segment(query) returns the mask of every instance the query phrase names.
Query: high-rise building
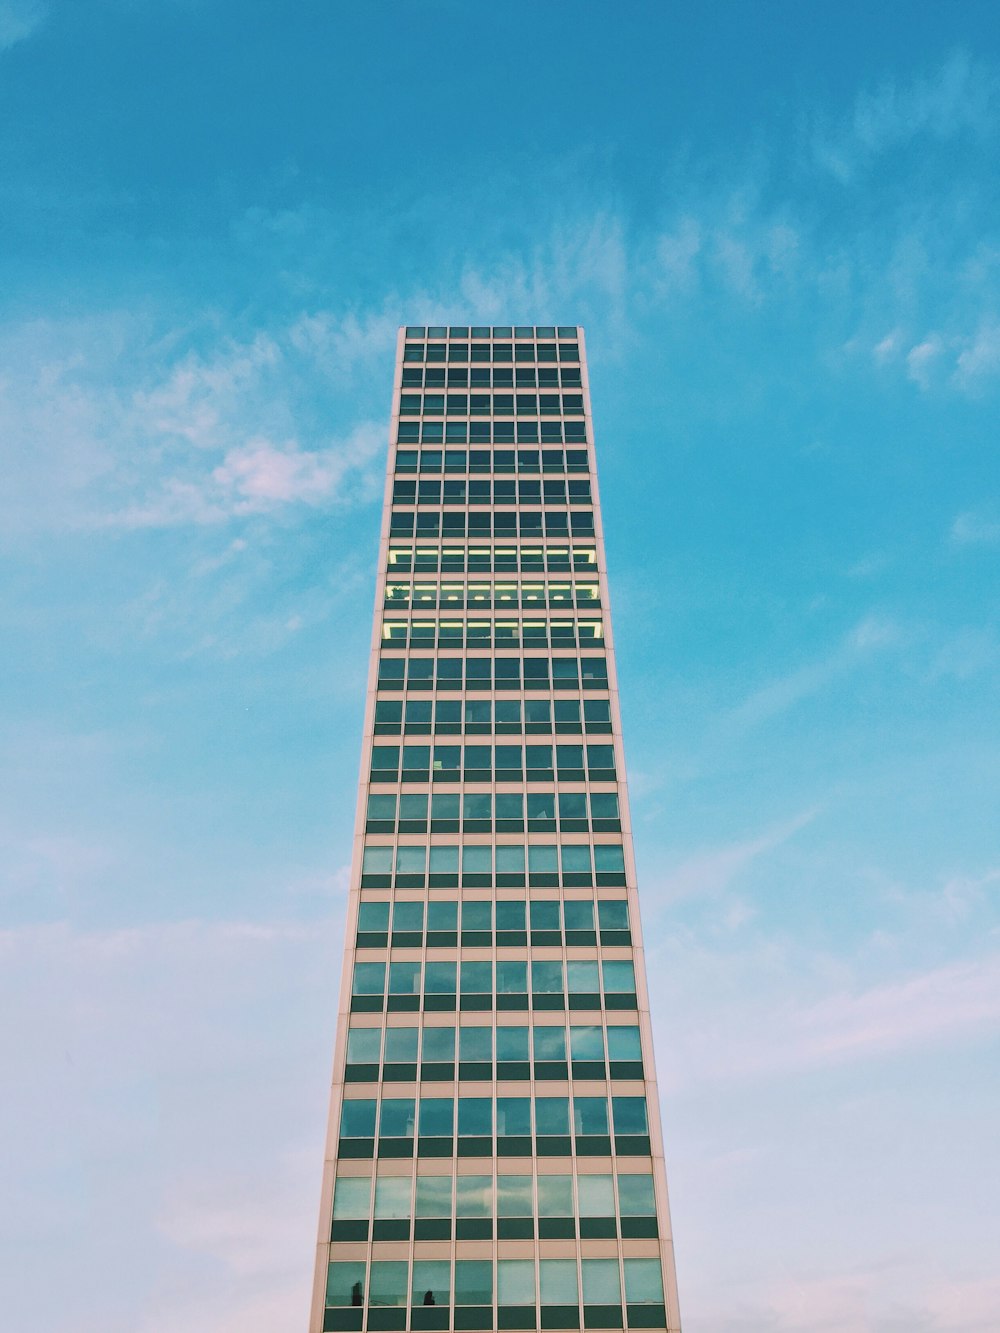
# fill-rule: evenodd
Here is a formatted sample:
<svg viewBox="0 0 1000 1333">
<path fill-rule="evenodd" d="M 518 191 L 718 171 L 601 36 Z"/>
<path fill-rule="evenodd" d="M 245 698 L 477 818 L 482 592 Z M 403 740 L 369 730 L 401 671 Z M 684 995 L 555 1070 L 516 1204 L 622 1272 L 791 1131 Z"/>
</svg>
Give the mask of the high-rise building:
<svg viewBox="0 0 1000 1333">
<path fill-rule="evenodd" d="M 680 1329 L 623 752 L 583 335 L 579 327 L 409 327 L 399 333 L 392 420 L 311 1330 Z"/>
</svg>

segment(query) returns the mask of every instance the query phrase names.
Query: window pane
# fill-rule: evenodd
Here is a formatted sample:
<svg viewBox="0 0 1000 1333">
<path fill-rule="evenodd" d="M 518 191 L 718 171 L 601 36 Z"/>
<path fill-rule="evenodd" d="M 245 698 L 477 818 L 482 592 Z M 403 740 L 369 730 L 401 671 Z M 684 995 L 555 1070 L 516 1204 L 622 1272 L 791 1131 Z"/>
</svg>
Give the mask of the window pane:
<svg viewBox="0 0 1000 1333">
<path fill-rule="evenodd" d="M 450 1217 L 452 1210 L 452 1181 L 450 1176 L 418 1176 L 416 1186 L 416 1197 L 415 1216 L 423 1218 L 434 1217 Z"/>
<path fill-rule="evenodd" d="M 368 1219 L 371 1197 L 371 1182 L 369 1178 L 338 1177 L 335 1187 L 333 1210 L 333 1217 L 338 1220 L 349 1219 Z"/>
<path fill-rule="evenodd" d="M 522 1025 L 517 1027 L 505 1026 L 499 1026 L 496 1031 L 496 1057 L 498 1062 L 505 1061 L 527 1061 L 529 1057 L 529 1032 L 527 1026 Z M 498 963 L 498 969 L 502 964 Z"/>
<path fill-rule="evenodd" d="M 578 1179 L 579 1209 L 581 1217 L 613 1217 L 615 1213 L 612 1178 L 610 1175 L 580 1175 Z"/>
<path fill-rule="evenodd" d="M 458 1176 L 456 1183 L 456 1217 L 492 1217 L 493 1184 L 491 1176 Z"/>
<path fill-rule="evenodd" d="M 392 863 L 392 847 L 368 846 L 364 850 L 362 869 L 363 875 L 387 875 L 391 873 Z"/>
<path fill-rule="evenodd" d="M 630 1174 L 618 1176 L 619 1209 L 621 1216 L 655 1216 L 655 1200 L 652 1174 Z"/>
<path fill-rule="evenodd" d="M 602 1097 L 576 1097 L 574 1101 L 574 1121 L 575 1133 L 583 1135 L 607 1135 L 608 1129 L 607 1100 Z"/>
<path fill-rule="evenodd" d="M 627 1304 L 663 1303 L 662 1273 L 659 1259 L 631 1259 L 625 1258 L 624 1263 L 625 1293 Z"/>
<path fill-rule="evenodd" d="M 411 1063 L 416 1061 L 417 1057 L 418 1031 L 417 1027 L 390 1027 L 385 1030 L 385 1047 L 384 1058 L 387 1063 Z"/>
<path fill-rule="evenodd" d="M 340 1136 L 347 1138 L 373 1138 L 375 1130 L 376 1103 L 374 1099 L 355 1099 L 344 1101 L 341 1115 Z"/>
<path fill-rule="evenodd" d="M 491 1062 L 493 1055 L 493 1029 L 488 1026 L 471 1026 L 460 1028 L 460 1059 L 464 1062 Z"/>
<path fill-rule="evenodd" d="M 446 1260 L 414 1260 L 412 1272 L 411 1295 L 411 1306 L 448 1306 L 450 1302 L 450 1263 Z"/>
<path fill-rule="evenodd" d="M 453 1136 L 454 1118 L 454 1103 L 451 1098 L 427 1098 L 421 1097 L 420 1101 L 419 1132 L 422 1137 L 449 1137 Z"/>
<path fill-rule="evenodd" d="M 605 991 L 613 993 L 635 993 L 635 988 L 634 966 L 631 960 L 609 960 L 602 963 Z"/>
<path fill-rule="evenodd" d="M 628 1134 L 643 1135 L 648 1132 L 648 1121 L 645 1097 L 612 1097 L 615 1134 Z"/>
<path fill-rule="evenodd" d="M 534 1030 L 533 1040 L 535 1060 L 556 1061 L 562 1061 L 566 1060 L 565 1039 L 565 1029 L 561 1026 L 537 1026 Z"/>
<path fill-rule="evenodd" d="M 429 1062 L 453 1062 L 455 1055 L 455 1027 L 433 1027 L 429 1026 L 424 1028 L 423 1039 L 422 1060 Z"/>
<path fill-rule="evenodd" d="M 572 1177 L 568 1175 L 538 1175 L 538 1217 L 573 1217 Z"/>
<path fill-rule="evenodd" d="M 488 1136 L 492 1134 L 493 1109 L 492 1099 L 460 1097 L 458 1101 L 458 1132 L 460 1136 Z"/>
<path fill-rule="evenodd" d="M 533 1215 L 532 1178 L 527 1175 L 500 1175 L 497 1179 L 497 1215 L 501 1217 L 529 1217 Z"/>
<path fill-rule="evenodd" d="M 572 1025 L 570 1031 L 571 1059 L 578 1060 L 602 1061 L 604 1057 L 603 1029 L 599 1026 L 579 1025 Z"/>
<path fill-rule="evenodd" d="M 370 1063 L 377 1064 L 379 1060 L 381 1041 L 381 1031 L 377 1028 L 351 1028 L 348 1035 L 347 1054 L 347 1064 Z"/>
<path fill-rule="evenodd" d="M 415 1102 L 413 1098 L 392 1098 L 382 1100 L 380 1112 L 379 1131 L 381 1137 L 410 1137 L 414 1134 L 415 1116 Z"/>
<path fill-rule="evenodd" d="M 364 1302 L 365 1262 L 334 1262 L 329 1265 L 328 1272 L 326 1300 L 327 1306 L 347 1306 L 362 1307 Z"/>
<path fill-rule="evenodd" d="M 394 1307 L 406 1305 L 408 1265 L 405 1261 L 376 1261 L 371 1264 L 369 1294 L 369 1305 Z"/>
<path fill-rule="evenodd" d="M 569 1099 L 565 1097 L 540 1097 L 535 1100 L 536 1132 L 539 1136 L 551 1135 L 565 1135 L 569 1133 Z"/>
<path fill-rule="evenodd" d="M 455 1266 L 455 1305 L 491 1305 L 493 1297 L 493 1280 L 492 1263 L 487 1260 L 457 1260 Z"/>
<path fill-rule="evenodd" d="M 543 1259 L 539 1261 L 539 1280 L 541 1305 L 578 1305 L 577 1276 L 577 1266 L 575 1260 Z"/>
<path fill-rule="evenodd" d="M 383 1177 L 376 1180 L 374 1215 L 377 1218 L 401 1219 L 410 1217 L 411 1185 L 409 1177 Z"/>
<path fill-rule="evenodd" d="M 640 1032 L 638 1026 L 609 1026 L 607 1033 L 609 1059 L 617 1061 L 638 1061 L 642 1060 Z"/>
<path fill-rule="evenodd" d="M 583 1259 L 581 1265 L 584 1303 L 598 1305 L 619 1305 L 621 1301 L 621 1288 L 618 1262 L 614 1259 Z"/>
<path fill-rule="evenodd" d="M 497 1260 L 497 1271 L 498 1304 L 513 1306 L 533 1305 L 535 1301 L 535 1269 L 534 1262 L 530 1260 Z"/>
</svg>

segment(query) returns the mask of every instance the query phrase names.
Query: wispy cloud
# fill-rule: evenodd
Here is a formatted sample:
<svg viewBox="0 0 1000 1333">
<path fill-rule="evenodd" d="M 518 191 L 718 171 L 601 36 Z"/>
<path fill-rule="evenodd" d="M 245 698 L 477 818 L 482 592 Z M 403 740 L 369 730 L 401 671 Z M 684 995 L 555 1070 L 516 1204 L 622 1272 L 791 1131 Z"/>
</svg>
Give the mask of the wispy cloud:
<svg viewBox="0 0 1000 1333">
<path fill-rule="evenodd" d="M 951 541 L 962 546 L 991 545 L 1000 542 L 1000 519 L 994 510 L 981 510 L 964 511 L 956 516 L 951 526 L 950 533 Z"/>
<path fill-rule="evenodd" d="M 849 184 L 888 152 L 921 139 L 944 142 L 964 134 L 991 139 L 997 133 L 1000 110 L 1000 85 L 995 70 L 960 50 L 953 53 L 938 70 L 904 83 L 888 78 L 876 90 L 859 92 L 849 117 L 838 123 L 825 123 L 815 128 L 812 143 L 816 161 L 842 184 Z"/>
<path fill-rule="evenodd" d="M 686 859 L 674 869 L 667 871 L 655 893 L 655 901 L 661 903 L 675 903 L 681 900 L 721 893 L 751 864 L 782 845 L 816 818 L 819 810 L 812 808 L 771 827 L 756 837 L 721 847 L 701 851 Z"/>
<path fill-rule="evenodd" d="M 44 23 L 48 15 L 48 6 L 41 0 L 0 0 L 0 53 L 33 35 Z"/>
</svg>

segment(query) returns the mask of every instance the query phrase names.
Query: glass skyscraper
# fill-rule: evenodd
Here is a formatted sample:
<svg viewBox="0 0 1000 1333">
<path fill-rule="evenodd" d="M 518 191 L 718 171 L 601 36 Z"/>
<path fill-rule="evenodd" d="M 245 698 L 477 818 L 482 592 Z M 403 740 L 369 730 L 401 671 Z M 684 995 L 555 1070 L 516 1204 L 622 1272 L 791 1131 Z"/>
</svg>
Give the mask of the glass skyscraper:
<svg viewBox="0 0 1000 1333">
<path fill-rule="evenodd" d="M 614 660 L 583 332 L 575 327 L 408 327 L 399 334 L 359 797 L 310 1333 L 327 1330 L 680 1329 Z"/>
</svg>

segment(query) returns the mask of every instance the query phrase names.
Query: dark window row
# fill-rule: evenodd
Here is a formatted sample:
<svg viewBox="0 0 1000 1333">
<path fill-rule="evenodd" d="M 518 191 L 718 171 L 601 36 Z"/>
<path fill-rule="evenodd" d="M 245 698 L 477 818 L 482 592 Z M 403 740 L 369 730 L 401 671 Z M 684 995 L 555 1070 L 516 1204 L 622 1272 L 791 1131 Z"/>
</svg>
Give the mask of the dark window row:
<svg viewBox="0 0 1000 1333">
<path fill-rule="evenodd" d="M 476 340 L 493 338 L 542 339 L 564 338 L 577 339 L 578 326 L 405 326 L 405 340 L 440 339 L 450 338 L 465 339 L 471 338 Z"/>
<path fill-rule="evenodd" d="M 417 583 L 387 581 L 384 591 L 384 607 L 388 609 L 424 608 L 486 609 L 494 606 L 512 610 L 519 606 L 526 609 L 596 607 L 601 605 L 600 584 L 596 581 L 575 580 L 540 582 L 450 582 L 439 585 L 435 582 Z"/>
<path fill-rule="evenodd" d="M 609 699 L 583 699 L 581 720 L 581 699 L 500 699 L 406 698 L 377 700 L 375 708 L 374 735 L 467 734 L 541 735 L 546 734 L 608 734 L 612 730 Z"/>
<path fill-rule="evenodd" d="M 603 622 L 600 618 L 554 619 L 533 618 L 496 620 L 484 619 L 468 619 L 384 620 L 382 627 L 382 650 L 414 648 L 468 649 L 509 648 L 573 648 L 578 646 L 583 650 L 602 648 L 604 640 Z"/>
<path fill-rule="evenodd" d="M 458 690 L 464 688 L 471 690 L 486 690 L 494 686 L 498 690 L 537 690 L 582 688 L 586 690 L 608 689 L 606 657 L 499 657 L 494 659 L 475 657 L 418 657 L 384 656 L 379 659 L 378 690 L 400 690 L 404 688 L 421 689 Z"/>
<path fill-rule="evenodd" d="M 595 532 L 593 510 L 474 510 L 468 511 L 393 509 L 390 518 L 390 537 L 397 538 L 433 539 L 440 536 L 445 540 L 457 540 L 468 536 L 470 540 L 507 539 L 521 538 L 539 540 L 544 535 L 551 538 L 593 537 Z"/>
<path fill-rule="evenodd" d="M 517 421 L 506 421 L 474 420 L 470 423 L 463 420 L 443 422 L 439 419 L 420 422 L 400 420 L 397 433 L 397 443 L 401 445 L 421 443 L 426 444 L 513 444 L 585 444 L 587 440 L 584 420 L 550 421 Z M 472 466 L 470 454 L 470 471 L 499 469 Z"/>
<path fill-rule="evenodd" d="M 331 1234 L 332 1241 L 401 1240 L 414 1239 L 518 1239 L 552 1239 L 649 1238 L 658 1236 L 653 1176 L 649 1173 L 623 1173 L 510 1174 L 500 1171 L 494 1183 L 494 1175 L 417 1175 L 338 1176 L 335 1185 Z"/>
<path fill-rule="evenodd" d="M 466 745 L 454 744 L 434 745 L 417 743 L 400 745 L 373 744 L 369 780 L 373 783 L 396 782 L 401 777 L 403 782 L 460 782 L 517 782 L 583 782 L 588 775 L 591 782 L 615 782 L 617 778 L 613 745 L 603 743 L 528 744 Z"/>
<path fill-rule="evenodd" d="M 597 571 L 597 554 L 595 546 L 575 543 L 572 547 L 563 545 L 533 546 L 475 546 L 399 545 L 391 547 L 388 554 L 387 570 L 391 578 L 408 572 L 433 573 L 544 572 L 555 573 L 575 571 L 594 575 Z"/>
<path fill-rule="evenodd" d="M 509 416 L 526 417 L 549 416 L 583 416 L 584 411 L 582 394 L 576 393 L 448 393 L 404 393 L 400 395 L 399 412 L 401 416 Z"/>
<path fill-rule="evenodd" d="M 491 370 L 489 367 L 457 368 L 451 365 L 448 369 L 433 367 L 425 369 L 419 366 L 404 367 L 402 374 L 402 386 L 404 390 L 411 388 L 441 389 L 445 388 L 500 389 L 556 389 L 563 388 L 578 389 L 583 386 L 580 366 L 565 366 L 558 368 L 548 364 L 536 368 L 532 366 L 519 366 L 516 371 L 508 366 Z"/>
<path fill-rule="evenodd" d="M 611 1258 L 538 1259 L 528 1258 L 495 1260 L 489 1259 L 455 1260 L 453 1277 L 449 1259 L 385 1260 L 337 1260 L 329 1263 L 324 1330 L 343 1331 L 373 1330 L 419 1330 L 596 1329 L 666 1329 L 661 1266 L 658 1258 Z"/>
<path fill-rule="evenodd" d="M 491 343 L 441 342 L 427 342 L 407 341 L 404 347 L 403 361 L 407 364 L 426 362 L 463 364 L 488 363 L 527 363 L 531 364 L 580 363 L 579 346 L 577 342 L 495 342 Z"/>
<path fill-rule="evenodd" d="M 457 505 L 545 505 L 592 505 L 590 478 L 571 479 L 567 482 L 561 479 L 507 481 L 471 480 L 442 481 L 435 479 L 417 481 L 397 478 L 393 484 L 392 505 L 446 506 Z"/>
<path fill-rule="evenodd" d="M 587 449 L 517 449 L 476 450 L 423 448 L 419 449 L 402 448 L 397 450 L 394 470 L 398 474 L 422 473 L 520 473 L 529 475 L 543 473 L 586 473 L 591 471 Z"/>
<path fill-rule="evenodd" d="M 486 899 L 412 901 L 397 899 L 393 902 L 365 900 L 359 906 L 356 948 L 415 947 L 490 947 L 560 945 L 574 946 L 628 946 L 631 942 L 627 899 L 623 898 L 601 898 L 595 899 Z"/>
<path fill-rule="evenodd" d="M 428 961 L 355 962 L 351 1003 L 353 1012 L 394 1012 L 513 1011 L 526 1011 L 530 1007 L 538 1011 L 559 1012 L 567 1010 L 635 1010 L 636 1004 L 634 967 L 631 960 L 538 960 L 490 960 Z"/>
<path fill-rule="evenodd" d="M 516 471 L 523 474 L 554 473 L 587 473 L 590 469 L 588 451 L 584 449 L 562 449 L 477 450 L 447 449 L 397 449 L 394 469 L 397 474 L 418 473 L 511 473 Z"/>
<path fill-rule="evenodd" d="M 429 849 L 423 845 L 399 844 L 394 855 L 390 845 L 369 845 L 364 848 L 361 888 L 445 888 L 462 886 L 470 888 L 515 887 L 623 887 L 626 882 L 622 845 L 618 844 L 532 844 L 526 848 L 521 844 L 472 844 L 434 844 Z M 552 909 L 558 921 L 558 903 Z M 461 851 L 461 871 L 459 875 L 459 852 Z"/>
<path fill-rule="evenodd" d="M 461 818 L 463 830 L 468 833 L 556 832 L 557 824 L 562 832 L 619 832 L 621 827 L 617 791 L 560 791 L 521 793 L 466 792 L 460 796 L 456 793 L 369 793 L 367 808 L 366 833 L 385 833 L 458 832 Z"/>
</svg>

